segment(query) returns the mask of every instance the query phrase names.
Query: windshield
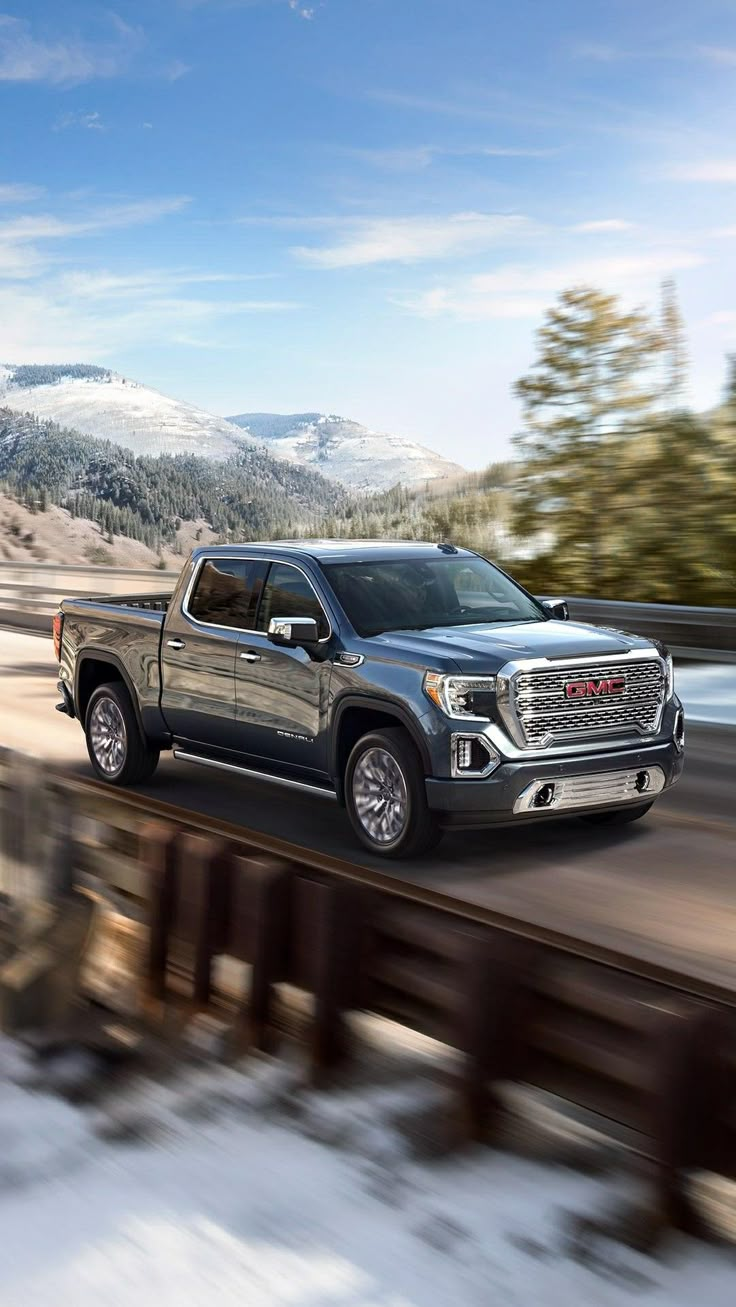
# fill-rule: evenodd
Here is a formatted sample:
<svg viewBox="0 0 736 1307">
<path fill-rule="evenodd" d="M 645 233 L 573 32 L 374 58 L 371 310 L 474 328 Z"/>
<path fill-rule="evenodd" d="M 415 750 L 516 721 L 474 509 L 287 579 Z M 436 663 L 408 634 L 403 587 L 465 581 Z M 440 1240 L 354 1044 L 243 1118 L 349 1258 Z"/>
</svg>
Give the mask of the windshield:
<svg viewBox="0 0 736 1307">
<path fill-rule="evenodd" d="M 331 584 L 352 625 L 360 636 L 365 637 L 389 631 L 493 623 L 514 623 L 547 620 L 546 611 L 506 576 L 486 560 L 475 557 L 439 557 L 435 559 L 410 559 L 323 565 Z"/>
</svg>

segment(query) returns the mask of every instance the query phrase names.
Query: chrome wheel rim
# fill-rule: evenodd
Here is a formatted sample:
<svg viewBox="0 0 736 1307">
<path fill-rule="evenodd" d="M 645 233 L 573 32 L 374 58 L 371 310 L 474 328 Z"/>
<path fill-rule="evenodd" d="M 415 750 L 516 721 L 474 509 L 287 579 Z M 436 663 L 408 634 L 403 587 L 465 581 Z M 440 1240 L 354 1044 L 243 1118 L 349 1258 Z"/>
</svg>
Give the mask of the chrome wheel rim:
<svg viewBox="0 0 736 1307">
<path fill-rule="evenodd" d="M 407 824 L 409 807 L 408 792 L 405 777 L 396 759 L 387 750 L 374 746 L 363 753 L 355 766 L 352 781 L 352 793 L 355 810 L 363 828 L 373 842 L 383 845 L 395 842 L 402 834 Z"/>
<path fill-rule="evenodd" d="M 117 704 L 111 698 L 102 697 L 95 703 L 90 716 L 89 733 L 91 746 L 96 760 L 102 771 L 109 776 L 113 776 L 120 772 L 125 762 L 127 746 L 127 733 L 123 717 Z"/>
</svg>

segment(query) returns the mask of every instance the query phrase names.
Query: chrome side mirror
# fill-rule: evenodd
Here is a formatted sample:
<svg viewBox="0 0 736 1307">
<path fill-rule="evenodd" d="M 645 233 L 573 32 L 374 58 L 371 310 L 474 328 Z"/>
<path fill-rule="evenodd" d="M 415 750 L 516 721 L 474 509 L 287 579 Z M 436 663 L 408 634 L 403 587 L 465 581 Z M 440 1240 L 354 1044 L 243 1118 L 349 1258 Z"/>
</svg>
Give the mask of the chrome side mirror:
<svg viewBox="0 0 736 1307">
<path fill-rule="evenodd" d="M 315 619 L 306 617 L 275 617 L 270 619 L 267 633 L 269 641 L 277 645 L 296 646 L 310 645 L 318 643 L 319 637 L 318 626 Z"/>
<path fill-rule="evenodd" d="M 546 599 L 542 601 L 542 606 L 552 618 L 562 621 L 569 620 L 570 616 L 567 601 L 560 599 Z"/>
</svg>

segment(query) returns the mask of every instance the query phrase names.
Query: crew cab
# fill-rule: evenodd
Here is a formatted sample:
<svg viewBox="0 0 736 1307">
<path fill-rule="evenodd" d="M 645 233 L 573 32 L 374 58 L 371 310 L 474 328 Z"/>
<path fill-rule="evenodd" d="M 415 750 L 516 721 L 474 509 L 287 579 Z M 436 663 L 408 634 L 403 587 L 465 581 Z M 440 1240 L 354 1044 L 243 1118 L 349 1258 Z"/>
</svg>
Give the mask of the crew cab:
<svg viewBox="0 0 736 1307">
<path fill-rule="evenodd" d="M 411 857 L 430 847 L 445 827 L 491 826 L 575 814 L 595 823 L 615 824 L 637 820 L 682 773 L 685 718 L 674 689 L 672 659 L 663 647 L 637 635 L 571 621 L 564 600 L 537 600 L 497 566 L 475 553 L 449 544 L 326 540 L 198 548 L 186 564 L 173 594 L 65 600 L 54 622 L 62 712 L 82 723 L 93 770 L 103 780 L 120 787 L 149 780 L 164 749 L 180 759 L 299 789 L 344 806 L 357 838 L 376 855 Z"/>
</svg>

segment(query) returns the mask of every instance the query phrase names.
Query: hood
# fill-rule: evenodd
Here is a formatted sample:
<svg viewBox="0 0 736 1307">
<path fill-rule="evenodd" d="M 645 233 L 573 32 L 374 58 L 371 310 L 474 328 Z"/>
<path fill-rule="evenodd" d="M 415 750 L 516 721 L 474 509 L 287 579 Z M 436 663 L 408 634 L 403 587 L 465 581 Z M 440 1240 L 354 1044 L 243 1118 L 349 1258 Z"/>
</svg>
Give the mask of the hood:
<svg viewBox="0 0 736 1307">
<path fill-rule="evenodd" d="M 366 645 L 381 647 L 386 653 L 403 654 L 412 662 L 420 662 L 430 667 L 446 668 L 450 659 L 462 673 L 492 675 L 506 663 L 520 659 L 543 658 L 558 660 L 581 657 L 597 658 L 652 647 L 648 640 L 635 635 L 576 622 L 551 620 L 516 624 L 481 624 L 441 627 L 418 631 L 393 631 L 366 640 Z"/>
</svg>

